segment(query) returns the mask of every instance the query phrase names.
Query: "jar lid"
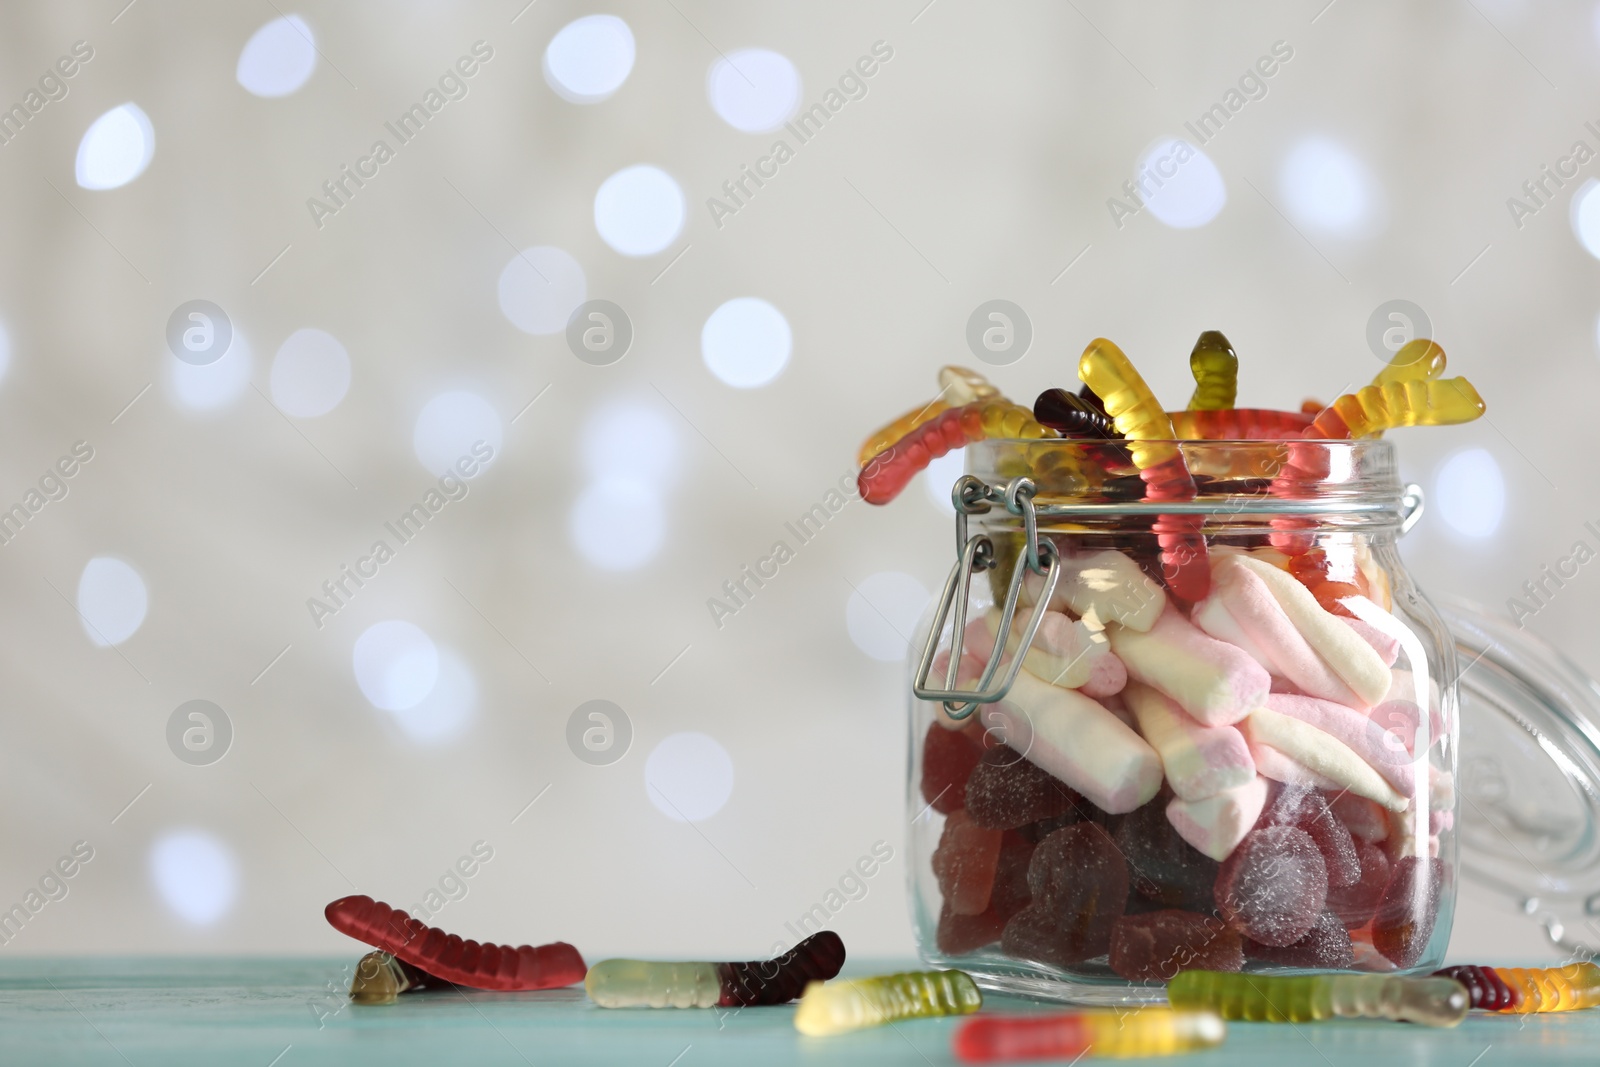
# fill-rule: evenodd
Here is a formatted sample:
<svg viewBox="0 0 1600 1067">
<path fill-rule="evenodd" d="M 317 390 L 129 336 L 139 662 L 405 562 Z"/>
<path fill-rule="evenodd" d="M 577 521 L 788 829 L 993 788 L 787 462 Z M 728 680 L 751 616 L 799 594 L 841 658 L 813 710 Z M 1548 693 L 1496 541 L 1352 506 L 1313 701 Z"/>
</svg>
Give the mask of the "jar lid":
<svg viewBox="0 0 1600 1067">
<path fill-rule="evenodd" d="M 1591 955 L 1600 947 L 1600 684 L 1551 646 L 1471 602 L 1443 597 L 1435 602 L 1451 632 L 1458 653 L 1461 742 L 1459 769 L 1460 866 L 1465 877 L 1510 899 L 1521 912 L 1542 923 L 1553 944 L 1569 951 Z"/>
</svg>

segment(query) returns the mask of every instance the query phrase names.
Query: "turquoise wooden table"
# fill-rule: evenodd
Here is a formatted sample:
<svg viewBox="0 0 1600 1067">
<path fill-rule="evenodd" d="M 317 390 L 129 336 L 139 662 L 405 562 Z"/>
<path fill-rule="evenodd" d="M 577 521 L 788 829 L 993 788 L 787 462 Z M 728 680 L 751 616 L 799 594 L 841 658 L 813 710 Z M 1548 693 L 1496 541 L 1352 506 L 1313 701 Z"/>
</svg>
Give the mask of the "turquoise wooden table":
<svg viewBox="0 0 1600 1067">
<path fill-rule="evenodd" d="M 0 959 L 0 1062 L 7 1065 L 181 1067 L 188 1064 L 300 1067 L 311 1065 L 552 1065 L 585 1064 L 696 1067 L 715 1064 L 948 1065 L 952 1020 L 921 1021 L 828 1039 L 801 1038 L 792 1027 L 792 1007 L 717 1011 L 603 1011 L 586 1001 L 580 989 L 528 994 L 434 992 L 408 996 L 389 1008 L 355 1008 L 342 995 L 355 957 L 340 960 Z M 1475 1016 L 1451 1032 L 1349 1021 L 1300 1026 L 1230 1023 L 1228 1041 L 1218 1051 L 1160 1062 L 1206 1065 L 1327 1064 L 1331 1067 L 1424 1064 L 1446 1067 L 1503 1067 L 1514 1063 L 1600 1063 L 1600 1009 L 1567 1015 L 1532 1017 Z M 1039 1011 L 1042 1005 L 993 995 L 986 1007 L 1008 1011 Z M 846 975 L 910 968 L 909 962 L 847 965 Z"/>
</svg>

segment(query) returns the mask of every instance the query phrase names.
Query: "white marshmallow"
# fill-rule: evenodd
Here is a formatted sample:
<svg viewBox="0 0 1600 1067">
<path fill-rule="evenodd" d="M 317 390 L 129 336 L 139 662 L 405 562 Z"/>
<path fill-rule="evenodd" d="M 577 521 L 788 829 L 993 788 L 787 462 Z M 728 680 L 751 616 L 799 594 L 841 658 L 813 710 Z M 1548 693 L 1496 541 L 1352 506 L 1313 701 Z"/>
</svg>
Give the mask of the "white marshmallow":
<svg viewBox="0 0 1600 1067">
<path fill-rule="evenodd" d="M 1165 810 L 1169 821 L 1183 839 L 1204 854 L 1217 861 L 1226 859 L 1253 827 L 1260 815 L 1266 801 L 1268 791 L 1267 780 L 1258 776 L 1245 784 L 1203 800 L 1190 802 L 1175 797 Z"/>
<path fill-rule="evenodd" d="M 1160 756 L 1168 782 L 1177 796 L 1185 801 L 1196 801 L 1248 783 L 1256 776 L 1256 768 L 1242 734 L 1232 726 L 1204 726 L 1163 694 L 1141 683 L 1130 683 L 1122 694 L 1138 720 L 1140 732 Z"/>
</svg>

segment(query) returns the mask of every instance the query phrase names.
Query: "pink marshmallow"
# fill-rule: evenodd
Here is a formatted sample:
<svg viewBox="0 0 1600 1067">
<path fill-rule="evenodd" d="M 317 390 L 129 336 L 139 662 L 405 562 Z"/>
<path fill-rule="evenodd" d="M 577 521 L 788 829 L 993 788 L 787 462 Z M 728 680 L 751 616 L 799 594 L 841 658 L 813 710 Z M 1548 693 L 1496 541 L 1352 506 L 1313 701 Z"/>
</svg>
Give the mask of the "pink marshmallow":
<svg viewBox="0 0 1600 1067">
<path fill-rule="evenodd" d="M 1400 643 L 1399 639 L 1363 620 L 1346 616 L 1338 616 L 1379 654 L 1386 666 L 1391 667 L 1397 661 L 1400 650 Z"/>
<path fill-rule="evenodd" d="M 1268 793 L 1267 780 L 1258 776 L 1247 783 L 1201 801 L 1186 801 L 1180 798 L 1172 799 L 1166 810 L 1168 820 L 1183 839 L 1201 852 L 1217 861 L 1226 859 L 1253 827 L 1263 809 Z"/>
<path fill-rule="evenodd" d="M 1248 747 L 1258 771 L 1262 776 L 1284 784 L 1308 789 L 1325 790 L 1339 790 L 1339 785 L 1330 779 L 1312 770 L 1273 746 L 1260 741 L 1251 740 Z"/>
<path fill-rule="evenodd" d="M 1355 693 L 1302 636 L 1262 578 L 1237 556 L 1223 556 L 1214 563 L 1212 592 L 1195 612 L 1194 621 L 1214 637 L 1231 641 L 1230 632 L 1244 635 L 1266 660 L 1270 672 L 1287 679 L 1305 693 L 1351 706 L 1359 701 Z"/>
<path fill-rule="evenodd" d="M 1197 721 L 1164 695 L 1141 683 L 1131 683 L 1122 695 L 1138 720 L 1140 732 L 1160 756 L 1167 780 L 1178 797 L 1187 801 L 1197 801 L 1245 784 L 1255 777 L 1256 769 L 1243 735 L 1232 726 L 1206 726 Z"/>
<path fill-rule="evenodd" d="M 1146 684 L 1168 696 L 1202 724 L 1213 726 L 1236 724 L 1264 701 L 1270 689 L 1270 676 L 1251 656 L 1237 647 L 1203 633 L 1170 606 L 1145 634 L 1122 626 L 1109 626 L 1112 649 L 1125 665 L 1129 678 Z"/>
<path fill-rule="evenodd" d="M 1084 689 L 1088 695 L 1099 696 L 1119 692 L 1126 681 L 1126 669 L 1114 654 L 1105 634 L 1059 612 L 1047 610 L 1042 616 L 1031 645 L 1024 658 L 1024 667 L 1040 679 L 1065 688 Z M 1000 611 L 992 610 L 969 623 L 965 632 L 964 651 L 984 663 L 992 650 L 1000 619 Z M 1007 654 L 1015 655 L 1028 620 L 1020 610 L 1015 617 L 1006 646 Z"/>
<path fill-rule="evenodd" d="M 1370 766 L 1403 796 L 1411 797 L 1416 785 L 1416 767 L 1401 739 L 1361 713 L 1349 707 L 1310 697 L 1274 694 L 1267 697 L 1266 705 L 1269 709 L 1313 726 L 1341 742 Z"/>
</svg>

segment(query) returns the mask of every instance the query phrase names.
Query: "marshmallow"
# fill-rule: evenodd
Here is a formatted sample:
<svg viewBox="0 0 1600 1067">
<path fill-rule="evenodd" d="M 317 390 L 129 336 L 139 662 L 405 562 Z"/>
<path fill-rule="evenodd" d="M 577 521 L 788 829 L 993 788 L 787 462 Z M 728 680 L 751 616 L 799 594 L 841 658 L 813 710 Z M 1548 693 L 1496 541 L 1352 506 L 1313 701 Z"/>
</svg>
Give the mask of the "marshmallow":
<svg viewBox="0 0 1600 1067">
<path fill-rule="evenodd" d="M 1260 577 L 1306 643 L 1322 657 L 1356 695 L 1360 706 L 1370 707 L 1380 701 L 1390 686 L 1389 668 L 1377 651 L 1339 618 L 1323 609 L 1309 590 L 1291 575 L 1260 560 L 1245 556 L 1235 556 L 1230 559 L 1247 568 Z"/>
<path fill-rule="evenodd" d="M 1032 644 L 1024 656 L 1024 667 L 1037 677 L 1064 688 L 1084 689 L 1087 695 L 1104 696 L 1121 691 L 1127 677 L 1124 666 L 1111 650 L 1109 641 L 1103 631 L 1093 630 L 1081 620 L 1074 620 L 1059 612 L 1047 610 L 1042 616 Z M 986 662 L 1000 624 L 1001 612 L 992 609 L 983 617 L 968 624 L 964 644 L 982 662 Z M 1008 654 L 1015 655 L 1028 620 L 1027 614 L 1019 610 L 1014 617 L 1006 648 Z"/>
<path fill-rule="evenodd" d="M 1198 801 L 1249 782 L 1256 776 L 1256 768 L 1242 734 L 1231 726 L 1205 726 L 1189 715 L 1167 697 L 1146 685 L 1131 682 L 1122 695 L 1137 719 L 1140 732 L 1160 756 L 1167 780 L 1178 797 L 1187 801 Z"/>
<path fill-rule="evenodd" d="M 1315 727 L 1341 742 L 1392 785 L 1401 795 L 1412 796 L 1416 786 L 1416 766 L 1399 734 L 1385 731 L 1381 724 L 1348 707 L 1307 696 L 1272 694 L 1266 699 L 1266 707 Z"/>
<path fill-rule="evenodd" d="M 1320 774 L 1316 773 L 1272 746 L 1258 741 L 1251 741 L 1248 746 L 1259 773 L 1265 777 L 1284 784 L 1308 789 L 1336 791 L 1340 789 L 1338 784 Z"/>
<path fill-rule="evenodd" d="M 1358 697 L 1333 668 L 1302 636 L 1266 583 L 1245 561 L 1248 557 L 1238 555 L 1221 557 L 1214 564 L 1212 592 L 1194 613 L 1193 619 L 1207 634 L 1239 645 L 1238 636 L 1243 635 L 1256 651 L 1253 655 L 1273 674 L 1285 678 L 1303 692 L 1347 705 L 1357 703 Z"/>
<path fill-rule="evenodd" d="M 1099 703 L 1072 690 L 1050 685 L 1022 669 L 1005 701 L 982 707 L 982 719 L 992 727 L 999 726 L 1007 743 L 1018 749 L 1030 761 L 1078 791 L 1106 813 L 1115 814 L 1130 812 L 1152 799 L 1158 791 L 1163 778 L 1160 758 L 1147 742 Z"/>
<path fill-rule="evenodd" d="M 1269 745 L 1335 783 L 1338 787 L 1368 798 L 1393 811 L 1405 811 L 1411 802 L 1397 792 L 1364 760 L 1340 740 L 1308 723 L 1265 707 L 1258 707 L 1240 725 L 1249 742 Z"/>
<path fill-rule="evenodd" d="M 1386 839 L 1390 832 L 1388 817 L 1382 807 L 1367 799 L 1342 790 L 1338 795 L 1332 798 L 1329 803 L 1334 813 L 1345 825 L 1353 836 L 1362 840 L 1375 843 Z"/>
<path fill-rule="evenodd" d="M 1400 642 L 1398 638 L 1377 628 L 1365 620 L 1346 616 L 1337 616 L 1353 630 L 1377 652 L 1387 666 L 1392 667 L 1398 658 L 1400 650 Z"/>
<path fill-rule="evenodd" d="M 1120 625 L 1108 627 L 1112 649 L 1125 665 L 1130 679 L 1145 683 L 1175 700 L 1183 709 L 1207 726 L 1229 725 L 1239 721 L 1264 700 L 1270 688 L 1270 676 L 1247 652 L 1203 633 L 1173 608 L 1168 608 L 1146 634 Z"/>
<path fill-rule="evenodd" d="M 1166 810 L 1168 820 L 1183 839 L 1204 854 L 1217 861 L 1226 859 L 1256 823 L 1266 802 L 1268 788 L 1266 779 L 1257 776 L 1247 783 L 1212 797 L 1198 801 L 1172 800 Z"/>
<path fill-rule="evenodd" d="M 1084 556 L 1063 554 L 1057 586 L 1049 607 L 1058 611 L 1070 609 L 1095 628 L 1113 621 L 1136 631 L 1147 631 L 1154 625 L 1166 604 L 1166 596 L 1159 584 L 1146 575 L 1133 560 L 1117 550 L 1105 550 Z M 1020 599 L 1030 605 L 1036 602 L 1044 579 L 1030 571 L 1025 578 Z"/>
</svg>

